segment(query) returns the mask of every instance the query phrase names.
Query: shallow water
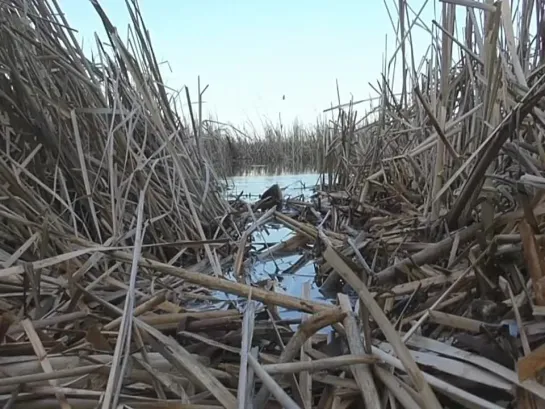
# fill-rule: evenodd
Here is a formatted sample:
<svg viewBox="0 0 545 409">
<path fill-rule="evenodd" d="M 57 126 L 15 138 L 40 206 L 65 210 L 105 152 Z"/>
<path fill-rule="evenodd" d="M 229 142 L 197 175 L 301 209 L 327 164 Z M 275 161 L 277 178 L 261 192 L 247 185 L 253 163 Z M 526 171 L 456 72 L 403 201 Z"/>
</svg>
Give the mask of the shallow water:
<svg viewBox="0 0 545 409">
<path fill-rule="evenodd" d="M 319 181 L 319 175 L 314 173 L 307 173 L 303 174 L 262 175 L 257 174 L 231 177 L 229 181 L 230 185 L 230 189 L 228 193 L 228 197 L 234 197 L 241 193 L 244 193 L 243 197 L 251 196 L 250 199 L 257 200 L 260 194 L 264 192 L 267 188 L 276 183 L 284 190 L 283 194 L 285 198 L 289 197 L 294 198 L 303 194 L 307 199 L 313 192 L 313 188 Z"/>
<path fill-rule="evenodd" d="M 276 283 L 276 291 L 295 296 L 301 297 L 305 282 L 311 282 L 311 298 L 315 300 L 327 301 L 314 282 L 315 276 L 314 264 L 312 260 L 301 267 L 294 273 L 285 272 L 300 259 L 300 253 L 285 257 L 278 257 L 273 261 L 255 261 L 249 273 L 252 283 L 273 279 Z M 229 198 L 236 197 L 239 193 L 244 193 L 243 198 L 248 201 L 257 201 L 260 194 L 276 182 L 282 188 L 286 188 L 283 192 L 284 198 L 298 198 L 302 200 L 308 200 L 313 193 L 316 186 L 319 182 L 319 174 L 306 173 L 304 174 L 256 175 L 235 176 L 229 181 L 231 185 L 228 194 Z M 294 234 L 290 229 L 274 224 L 267 224 L 266 232 L 262 230 L 254 233 L 254 243 L 265 243 L 272 245 L 290 238 Z M 283 319 L 295 319 L 301 316 L 300 312 L 287 311 L 283 309 L 278 309 Z"/>
</svg>

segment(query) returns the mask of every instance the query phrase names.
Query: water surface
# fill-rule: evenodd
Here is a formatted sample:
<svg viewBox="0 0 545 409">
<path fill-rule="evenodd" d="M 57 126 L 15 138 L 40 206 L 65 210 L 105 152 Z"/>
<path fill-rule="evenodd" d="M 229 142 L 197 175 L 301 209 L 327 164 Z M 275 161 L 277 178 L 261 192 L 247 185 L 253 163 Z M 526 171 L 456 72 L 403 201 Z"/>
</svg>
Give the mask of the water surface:
<svg viewBox="0 0 545 409">
<path fill-rule="evenodd" d="M 273 279 L 276 283 L 276 291 L 295 296 L 302 297 L 304 282 L 311 282 L 311 299 L 326 301 L 314 282 L 315 276 L 314 262 L 311 260 L 293 273 L 285 272 L 301 258 L 301 253 L 286 257 L 278 257 L 271 261 L 262 261 L 256 260 L 251 267 L 251 271 L 247 272 L 252 282 L 260 282 Z M 283 189 L 283 195 L 285 199 L 309 200 L 319 182 L 319 175 L 314 173 L 305 173 L 303 174 L 259 175 L 248 175 L 232 177 L 229 181 L 231 186 L 228 195 L 231 199 L 242 193 L 244 200 L 255 201 L 259 199 L 259 195 L 276 182 Z M 268 231 L 261 230 L 254 233 L 253 238 L 255 243 L 266 243 L 272 246 L 277 243 L 288 239 L 294 234 L 292 230 L 275 223 L 270 223 L 265 226 Z M 300 317 L 300 313 L 280 309 L 281 317 L 287 319 Z"/>
<path fill-rule="evenodd" d="M 228 194 L 231 198 L 243 192 L 245 197 L 249 194 L 253 200 L 257 200 L 258 196 L 266 190 L 267 188 L 276 183 L 282 188 L 286 188 L 283 192 L 284 196 L 293 198 L 298 196 L 303 195 L 307 198 L 313 193 L 313 188 L 319 181 L 319 175 L 314 173 L 306 173 L 302 174 L 292 174 L 270 175 L 251 174 L 242 176 L 235 176 L 229 179 L 230 189 Z"/>
</svg>

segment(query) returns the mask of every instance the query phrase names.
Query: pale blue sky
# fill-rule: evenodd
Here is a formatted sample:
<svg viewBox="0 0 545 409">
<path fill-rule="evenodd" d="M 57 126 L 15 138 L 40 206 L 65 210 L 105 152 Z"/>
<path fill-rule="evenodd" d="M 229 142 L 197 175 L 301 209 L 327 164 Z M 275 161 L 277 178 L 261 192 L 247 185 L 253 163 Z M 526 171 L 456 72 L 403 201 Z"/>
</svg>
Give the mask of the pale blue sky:
<svg viewBox="0 0 545 409">
<path fill-rule="evenodd" d="M 337 102 L 336 78 L 339 82 L 342 102 L 348 102 L 352 95 L 355 100 L 364 99 L 375 95 L 367 84 L 379 80 L 387 35 L 389 40 L 388 53 L 390 57 L 395 47 L 393 29 L 383 1 L 373 0 L 252 0 L 140 0 L 139 3 L 159 61 L 168 61 L 170 68 L 166 65 L 162 67 L 167 85 L 178 90 L 188 84 L 194 98 L 196 96 L 197 76 L 201 74 L 201 84 L 210 86 L 205 95 L 205 118 L 208 112 L 217 115 L 218 120 L 238 124 L 248 120 L 257 123 L 265 117 L 277 122 L 280 112 L 284 123 L 297 117 L 304 123 L 313 123 L 324 109 Z M 88 0 L 60 0 L 61 6 L 72 28 L 78 30 L 77 37 L 83 39 L 86 50 L 94 42 L 93 33 L 97 32 L 106 41 L 100 21 Z M 100 0 L 101 4 L 124 40 L 129 22 L 124 0 Z M 430 43 L 430 35 L 417 27 L 415 34 L 417 64 Z M 430 28 L 434 10 L 434 0 L 429 0 L 422 18 Z M 426 0 L 408 0 L 415 15 Z M 397 21 L 394 5 L 397 1 L 387 0 L 387 4 Z"/>
</svg>

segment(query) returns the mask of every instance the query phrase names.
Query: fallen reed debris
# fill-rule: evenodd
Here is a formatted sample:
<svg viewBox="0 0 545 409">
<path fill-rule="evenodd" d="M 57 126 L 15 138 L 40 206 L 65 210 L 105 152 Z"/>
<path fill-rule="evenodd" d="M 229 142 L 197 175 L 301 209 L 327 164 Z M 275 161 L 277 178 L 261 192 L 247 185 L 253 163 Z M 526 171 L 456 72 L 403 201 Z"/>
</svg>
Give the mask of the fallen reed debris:
<svg viewBox="0 0 545 409">
<path fill-rule="evenodd" d="M 108 34 L 109 48 L 99 41 L 96 60 L 85 58 L 56 0 L 9 0 L 1 3 L 0 50 L 1 93 L 0 212 L 0 404 L 6 408 L 255 408 L 523 408 L 544 406 L 545 277 L 543 228 L 545 219 L 543 128 L 545 92 L 542 33 L 531 34 L 531 21 L 541 26 L 542 13 L 537 2 L 525 2 L 513 12 L 509 3 L 442 2 L 442 23 L 433 22 L 434 55 L 417 71 L 413 59 L 407 58 L 411 31 L 420 17 L 409 19 L 410 3 L 398 1 L 400 47 L 386 66 L 402 65 L 402 97 L 395 97 L 387 68 L 378 87 L 382 104 L 361 122 L 352 104 L 332 109 L 340 116 L 317 135 L 321 184 L 311 201 L 279 197 L 263 210 L 239 198 L 226 201 L 210 158 L 215 151 L 202 142 L 202 120 L 185 123 L 165 87 L 136 1 L 126 1 L 132 24 L 125 43 L 97 1 L 92 2 Z M 281 292 L 282 277 L 310 270 L 325 299 L 314 299 L 308 281 L 296 295 Z M 256 249 L 255 238 L 274 222 L 293 232 L 288 239 Z M 278 270 L 259 283 L 253 274 L 257 263 L 273 263 Z M 465 36 L 455 34 L 456 8 L 466 13 Z M 298 259 L 287 267 L 288 256 Z"/>
</svg>

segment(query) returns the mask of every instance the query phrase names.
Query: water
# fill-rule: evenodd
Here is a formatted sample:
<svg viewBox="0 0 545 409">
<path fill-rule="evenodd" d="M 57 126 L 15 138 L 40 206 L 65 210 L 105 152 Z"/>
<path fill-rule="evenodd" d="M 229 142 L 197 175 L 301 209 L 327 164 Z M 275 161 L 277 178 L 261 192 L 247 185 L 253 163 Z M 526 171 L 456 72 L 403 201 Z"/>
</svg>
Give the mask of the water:
<svg viewBox="0 0 545 409">
<path fill-rule="evenodd" d="M 277 257 L 272 261 L 262 261 L 256 260 L 252 265 L 248 275 L 253 283 L 271 280 L 275 282 L 275 291 L 295 296 L 302 297 L 303 286 L 305 282 L 311 282 L 311 299 L 327 302 L 314 282 L 315 272 L 313 260 L 309 261 L 293 273 L 287 272 L 302 256 L 302 254 L 295 254 L 289 256 Z M 283 199 L 309 200 L 319 182 L 319 174 L 309 173 L 304 174 L 260 175 L 248 175 L 232 177 L 230 181 L 231 186 L 228 194 L 229 198 L 237 197 L 240 193 L 244 193 L 243 199 L 251 202 L 259 199 L 259 195 L 276 182 L 283 190 Z M 253 234 L 254 243 L 266 243 L 271 246 L 288 239 L 294 234 L 292 230 L 275 223 L 270 223 L 265 226 L 268 232 L 261 230 Z M 302 315 L 298 312 L 290 311 L 278 308 L 283 319 L 297 319 Z"/>
<path fill-rule="evenodd" d="M 230 187 L 229 196 L 234 197 L 243 192 L 245 198 L 248 194 L 252 199 L 256 200 L 267 188 L 276 183 L 282 188 L 287 188 L 282 192 L 285 198 L 294 198 L 298 196 L 303 195 L 307 198 L 312 195 L 314 186 L 319 182 L 319 175 L 314 173 L 296 174 L 268 175 L 262 175 L 255 173 L 242 176 L 235 176 L 230 179 Z"/>
</svg>

